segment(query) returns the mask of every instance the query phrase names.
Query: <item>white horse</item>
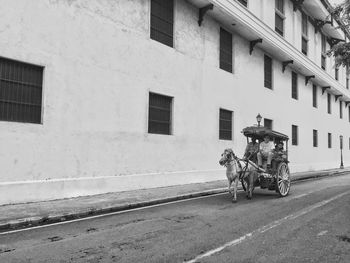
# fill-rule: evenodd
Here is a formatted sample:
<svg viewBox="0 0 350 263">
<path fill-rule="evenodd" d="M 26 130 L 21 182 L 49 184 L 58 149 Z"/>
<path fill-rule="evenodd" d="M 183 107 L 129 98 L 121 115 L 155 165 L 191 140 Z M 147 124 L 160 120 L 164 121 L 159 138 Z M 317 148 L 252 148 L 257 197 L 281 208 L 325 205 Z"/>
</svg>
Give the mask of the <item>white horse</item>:
<svg viewBox="0 0 350 263">
<path fill-rule="evenodd" d="M 228 181 L 228 190 L 232 197 L 232 202 L 237 202 L 237 188 L 239 180 L 242 180 L 242 185 L 245 181 L 246 184 L 245 189 L 247 193 L 247 198 L 250 199 L 252 198 L 252 194 L 254 187 L 254 183 L 258 178 L 258 173 L 259 167 L 251 161 L 245 161 L 241 160 L 234 154 L 233 150 L 229 148 L 230 149 L 225 149 L 220 160 L 219 159 L 219 164 L 226 167 L 226 174 Z M 232 185 L 233 183 L 233 191 L 231 190 Z"/>
</svg>

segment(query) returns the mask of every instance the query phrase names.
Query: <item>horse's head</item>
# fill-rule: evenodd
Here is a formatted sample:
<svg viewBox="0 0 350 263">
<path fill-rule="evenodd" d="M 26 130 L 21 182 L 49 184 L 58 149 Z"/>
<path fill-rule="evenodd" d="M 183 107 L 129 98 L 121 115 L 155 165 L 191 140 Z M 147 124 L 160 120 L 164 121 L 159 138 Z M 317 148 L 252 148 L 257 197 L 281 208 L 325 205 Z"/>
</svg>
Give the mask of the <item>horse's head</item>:
<svg viewBox="0 0 350 263">
<path fill-rule="evenodd" d="M 232 149 L 230 148 L 226 149 L 225 149 L 221 156 L 222 156 L 220 160 L 219 159 L 219 164 L 222 165 L 226 165 L 231 161 L 236 158 L 236 157 Z"/>
</svg>

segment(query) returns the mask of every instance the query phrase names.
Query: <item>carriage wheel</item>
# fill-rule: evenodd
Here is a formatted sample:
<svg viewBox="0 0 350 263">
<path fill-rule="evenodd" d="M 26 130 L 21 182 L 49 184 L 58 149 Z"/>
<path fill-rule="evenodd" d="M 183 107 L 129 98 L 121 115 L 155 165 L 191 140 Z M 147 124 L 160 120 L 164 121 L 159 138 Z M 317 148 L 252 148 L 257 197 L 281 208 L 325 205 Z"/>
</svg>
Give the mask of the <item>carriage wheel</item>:
<svg viewBox="0 0 350 263">
<path fill-rule="evenodd" d="M 247 192 L 247 182 L 243 179 L 241 179 L 241 181 L 242 187 L 245 192 Z"/>
<path fill-rule="evenodd" d="M 282 162 L 278 165 L 277 171 L 276 184 L 276 189 L 278 193 L 279 193 L 281 197 L 284 197 L 288 195 L 290 189 L 291 181 L 288 165 L 286 163 Z"/>
</svg>

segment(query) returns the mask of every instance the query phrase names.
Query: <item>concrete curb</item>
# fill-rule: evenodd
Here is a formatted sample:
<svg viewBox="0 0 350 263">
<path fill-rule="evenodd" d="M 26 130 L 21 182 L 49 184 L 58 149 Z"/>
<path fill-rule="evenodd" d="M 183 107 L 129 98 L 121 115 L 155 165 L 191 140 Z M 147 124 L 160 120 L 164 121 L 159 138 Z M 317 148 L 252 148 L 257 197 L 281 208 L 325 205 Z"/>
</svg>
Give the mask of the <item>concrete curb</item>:
<svg viewBox="0 0 350 263">
<path fill-rule="evenodd" d="M 86 211 L 77 211 L 76 213 L 66 214 L 61 214 L 51 215 L 43 217 L 31 217 L 23 219 L 15 220 L 11 220 L 4 224 L 0 224 L 0 233 L 4 232 L 18 229 L 51 224 L 66 221 L 94 216 L 99 215 L 129 210 L 143 207 L 161 204 L 204 196 L 208 196 L 227 192 L 227 187 L 202 191 L 179 195 L 165 198 L 150 200 L 142 202 L 133 203 L 108 207 L 102 207 L 98 209 L 93 208 Z M 350 172 L 348 170 L 342 171 L 336 170 L 338 171 L 329 171 L 310 173 L 306 174 L 296 175 L 292 177 L 292 182 L 295 182 L 326 177 L 335 176 L 339 176 Z M 238 190 L 242 190 L 242 186 L 238 186 Z"/>
</svg>

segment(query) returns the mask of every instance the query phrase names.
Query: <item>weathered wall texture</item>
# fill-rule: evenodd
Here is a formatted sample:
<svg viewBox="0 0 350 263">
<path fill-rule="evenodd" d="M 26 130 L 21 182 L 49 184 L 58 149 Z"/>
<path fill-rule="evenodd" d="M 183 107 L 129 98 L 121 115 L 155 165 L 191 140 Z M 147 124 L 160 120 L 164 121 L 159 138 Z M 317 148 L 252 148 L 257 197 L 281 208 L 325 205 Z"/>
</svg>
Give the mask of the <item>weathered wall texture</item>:
<svg viewBox="0 0 350 263">
<path fill-rule="evenodd" d="M 175 48 L 169 48 L 149 38 L 150 1 L 72 0 L 0 0 L 0 56 L 44 66 L 43 125 L 0 122 L 0 162 L 1 166 L 0 187 L 0 203 L 40 200 L 106 192 L 224 179 L 225 175 L 218 163 L 219 156 L 224 148 L 233 147 L 239 156 L 243 153 L 246 141 L 240 132 L 246 126 L 254 124 L 257 112 L 274 121 L 274 129 L 291 135 L 291 124 L 299 125 L 299 146 L 290 146 L 291 172 L 339 167 L 339 134 L 349 135 L 348 113 L 344 109 L 344 120 L 339 119 L 339 105 L 333 101 L 333 115 L 327 114 L 326 95 L 318 95 L 318 109 L 312 108 L 312 85 L 304 86 L 304 78 L 299 77 L 299 101 L 291 99 L 291 70 L 281 73 L 281 63 L 274 60 L 273 91 L 263 87 L 263 52 L 257 48 L 250 57 L 247 48 L 248 42 L 234 34 L 234 75 L 219 69 L 219 39 L 220 25 L 208 15 L 202 27 L 197 24 L 198 9 L 182 0 L 176 1 L 175 16 Z M 148 95 L 150 91 L 174 97 L 173 106 L 173 136 L 148 134 Z M 233 141 L 219 141 L 219 107 L 234 111 Z M 312 129 L 319 129 L 319 148 L 312 148 Z M 333 132 L 333 149 L 327 149 L 327 132 Z M 344 160 L 346 164 L 350 157 L 347 143 L 349 139 L 345 136 Z M 293 29 L 287 29 L 288 37 L 292 36 Z"/>
</svg>

